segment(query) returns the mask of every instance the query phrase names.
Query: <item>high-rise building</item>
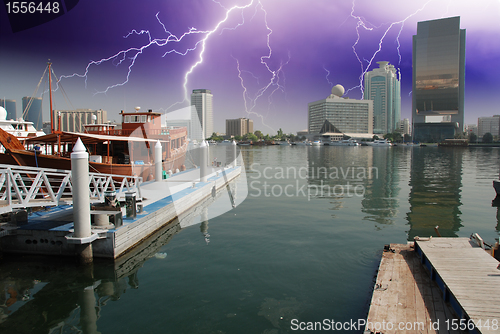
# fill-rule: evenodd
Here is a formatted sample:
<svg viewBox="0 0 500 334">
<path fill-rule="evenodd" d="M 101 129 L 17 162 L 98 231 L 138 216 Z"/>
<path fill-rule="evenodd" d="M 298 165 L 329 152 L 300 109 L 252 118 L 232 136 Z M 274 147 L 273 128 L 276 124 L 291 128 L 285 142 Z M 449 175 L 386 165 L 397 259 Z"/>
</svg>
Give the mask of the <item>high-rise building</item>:
<svg viewBox="0 0 500 334">
<path fill-rule="evenodd" d="M 398 129 L 397 131 L 404 135 L 406 134 L 411 135 L 411 128 L 409 119 L 406 118 L 401 120 L 400 119 Z"/>
<path fill-rule="evenodd" d="M 325 99 L 309 103 L 308 106 L 308 131 L 310 135 L 324 133 L 373 134 L 373 100 L 360 100 L 345 98 L 341 98 L 345 91 L 342 85 L 336 85 L 332 90 L 332 94 Z"/>
<path fill-rule="evenodd" d="M 466 132 L 468 135 L 473 134 L 477 135 L 478 133 L 478 126 L 475 124 L 469 124 L 467 125 L 466 126 Z"/>
<path fill-rule="evenodd" d="M 211 137 L 213 133 L 213 96 L 210 90 L 206 89 L 194 89 L 191 95 L 191 105 L 195 106 L 198 119 L 202 128 L 203 138 L 204 139 Z"/>
<path fill-rule="evenodd" d="M 449 138 L 454 138 L 455 134 L 464 130 L 464 93 L 465 71 L 465 29 L 460 29 L 460 16 L 441 19 L 418 22 L 417 29 L 417 35 L 413 35 L 413 67 L 412 118 L 414 139 L 418 141 L 430 141 L 437 142 Z"/>
<path fill-rule="evenodd" d="M 1 106 L 6 109 L 7 113 L 6 119 L 8 120 L 12 119 L 15 120 L 17 119 L 16 104 L 16 100 L 4 99 L 0 99 L 0 106 Z"/>
<path fill-rule="evenodd" d="M 389 65 L 388 61 L 378 61 L 379 67 L 365 74 L 364 79 L 364 100 L 373 100 L 373 119 L 374 117 L 373 133 L 382 134 L 391 133 L 398 129 L 401 116 L 400 74 L 393 65 Z"/>
<path fill-rule="evenodd" d="M 249 133 L 253 133 L 253 120 L 252 120 L 245 118 L 239 118 L 237 119 L 227 119 L 226 122 L 226 135 L 229 136 L 243 136 Z"/>
<path fill-rule="evenodd" d="M 22 105 L 23 109 L 22 116 L 25 120 L 32 122 L 34 126 L 37 130 L 41 130 L 43 126 L 42 107 L 42 98 L 36 97 L 22 97 Z"/>
<path fill-rule="evenodd" d="M 60 114 L 61 126 L 61 131 L 80 132 L 84 132 L 84 128 L 83 125 L 98 124 L 107 124 L 107 111 L 99 109 L 100 110 L 82 109 L 77 109 L 75 110 L 54 110 L 53 114 L 54 120 L 53 119 L 54 128 L 58 129 L 59 114 Z M 92 116 L 96 116 L 94 120 Z"/>
<path fill-rule="evenodd" d="M 479 137 L 483 137 L 485 133 L 490 133 L 494 136 L 499 136 L 500 134 L 500 115 L 495 115 L 492 117 L 479 117 L 478 119 L 477 134 Z"/>
</svg>

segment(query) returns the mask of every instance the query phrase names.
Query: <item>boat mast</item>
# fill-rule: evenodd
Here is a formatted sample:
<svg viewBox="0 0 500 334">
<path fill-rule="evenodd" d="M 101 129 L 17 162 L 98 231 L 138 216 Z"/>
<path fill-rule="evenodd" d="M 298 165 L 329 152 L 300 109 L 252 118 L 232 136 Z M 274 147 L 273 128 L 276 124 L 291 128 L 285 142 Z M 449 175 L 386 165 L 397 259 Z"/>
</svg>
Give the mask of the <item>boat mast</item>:
<svg viewBox="0 0 500 334">
<path fill-rule="evenodd" d="M 61 142 L 60 133 L 61 135 L 60 126 L 60 119 L 58 119 L 58 124 L 59 128 L 56 132 L 54 126 L 53 104 L 52 98 L 51 77 L 51 65 L 50 58 L 48 63 L 47 63 L 49 71 L 49 95 L 50 105 L 51 133 L 56 133 L 57 137 L 57 155 L 60 156 L 61 154 Z"/>
<path fill-rule="evenodd" d="M 51 82 L 51 65 L 50 58 L 48 64 L 47 62 L 49 73 L 49 93 L 50 109 L 50 113 L 51 129 L 51 133 L 55 132 L 54 131 L 53 116 L 52 93 Z"/>
</svg>

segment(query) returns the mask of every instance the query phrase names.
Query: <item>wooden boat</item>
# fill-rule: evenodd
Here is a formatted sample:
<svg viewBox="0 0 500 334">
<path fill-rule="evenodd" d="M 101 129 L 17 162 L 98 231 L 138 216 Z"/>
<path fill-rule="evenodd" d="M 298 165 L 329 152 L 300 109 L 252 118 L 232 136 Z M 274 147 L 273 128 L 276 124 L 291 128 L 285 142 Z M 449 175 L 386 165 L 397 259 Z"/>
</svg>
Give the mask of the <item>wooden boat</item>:
<svg viewBox="0 0 500 334">
<path fill-rule="evenodd" d="M 152 111 L 142 112 L 138 106 L 134 112 L 121 112 L 122 122 L 122 129 L 116 129 L 108 124 L 93 124 L 85 126 L 85 133 L 67 132 L 54 129 L 51 104 L 51 127 L 52 133 L 44 136 L 35 137 L 24 140 L 24 145 L 13 135 L 0 129 L 0 143 L 5 147 L 5 152 L 0 154 L 0 164 L 4 164 L 71 170 L 71 161 L 70 156 L 74 144 L 79 137 L 90 154 L 89 171 L 109 174 L 128 175 L 136 175 L 148 180 L 153 178 L 155 164 L 154 157 L 154 148 L 158 140 L 162 147 L 162 166 L 164 171 L 185 170 L 184 162 L 188 144 L 186 127 L 162 128 L 161 123 L 161 114 Z M 50 62 L 49 65 L 49 84 L 50 82 Z"/>
<path fill-rule="evenodd" d="M 142 176 L 144 180 L 151 179 L 154 171 L 154 148 L 158 140 L 162 147 L 162 156 L 163 170 L 168 171 L 185 170 L 184 164 L 187 147 L 187 131 L 185 127 L 179 128 L 161 129 L 160 123 L 161 114 L 151 112 L 145 113 L 121 113 L 122 119 L 126 120 L 128 116 L 138 117 L 146 115 L 151 117 L 144 123 L 122 123 L 122 129 L 117 130 L 109 128 L 107 124 L 89 125 L 85 126 L 87 133 L 80 133 L 59 131 L 48 135 L 26 139 L 25 143 L 26 147 L 14 137 L 4 131 L 0 130 L 0 141 L 5 148 L 5 153 L 0 154 L 0 163 L 14 165 L 62 169 L 71 169 L 71 162 L 70 155 L 74 144 L 79 137 L 86 147 L 90 155 L 89 171 L 110 174 Z M 45 152 L 52 152 L 55 154 L 42 154 L 42 146 Z M 137 126 L 132 130 L 129 126 Z M 158 128 L 151 126 L 157 124 Z"/>
</svg>

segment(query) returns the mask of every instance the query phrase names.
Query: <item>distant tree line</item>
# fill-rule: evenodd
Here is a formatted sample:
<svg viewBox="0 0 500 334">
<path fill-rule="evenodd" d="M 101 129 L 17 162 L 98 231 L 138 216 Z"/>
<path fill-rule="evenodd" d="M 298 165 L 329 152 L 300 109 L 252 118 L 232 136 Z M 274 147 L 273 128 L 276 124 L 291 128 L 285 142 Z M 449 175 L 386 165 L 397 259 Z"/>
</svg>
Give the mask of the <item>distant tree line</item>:
<svg viewBox="0 0 500 334">
<path fill-rule="evenodd" d="M 298 141 L 302 141 L 306 139 L 305 136 L 297 136 L 293 134 L 285 134 L 280 127 L 276 135 L 263 134 L 262 131 L 258 130 L 253 133 L 249 133 L 242 136 L 234 136 L 234 141 L 250 141 L 255 142 L 260 140 L 267 141 L 289 141 L 293 142 Z M 206 140 L 222 141 L 225 139 L 230 139 L 226 136 L 219 136 L 214 132 L 211 137 Z"/>
</svg>

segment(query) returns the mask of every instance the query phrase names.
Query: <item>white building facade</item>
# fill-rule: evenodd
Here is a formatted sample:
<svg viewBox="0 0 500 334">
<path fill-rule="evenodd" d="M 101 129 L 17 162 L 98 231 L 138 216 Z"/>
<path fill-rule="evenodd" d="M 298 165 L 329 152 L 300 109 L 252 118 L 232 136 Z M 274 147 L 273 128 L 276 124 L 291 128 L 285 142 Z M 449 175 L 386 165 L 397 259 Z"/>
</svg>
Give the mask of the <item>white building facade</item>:
<svg viewBox="0 0 500 334">
<path fill-rule="evenodd" d="M 308 106 L 308 134 L 318 134 L 323 132 L 336 133 L 358 133 L 369 134 L 373 133 L 373 101 L 369 100 L 358 100 L 346 98 L 341 98 L 344 93 L 344 88 L 340 85 L 336 85 L 332 90 L 332 94 L 325 99 L 309 103 Z"/>
<path fill-rule="evenodd" d="M 53 115 L 54 119 L 53 122 L 55 131 L 59 128 L 58 122 L 61 121 L 61 131 L 78 132 L 84 132 L 84 125 L 97 124 L 107 124 L 107 111 L 101 109 L 97 110 L 85 109 L 77 109 L 75 110 L 54 110 Z"/>
<path fill-rule="evenodd" d="M 200 124 L 202 128 L 203 138 L 201 139 L 206 139 L 212 136 L 214 131 L 213 122 L 213 96 L 210 90 L 206 89 L 194 89 L 191 95 L 191 105 L 195 107 L 197 116 L 199 120 Z"/>
<path fill-rule="evenodd" d="M 400 75 L 393 65 L 389 65 L 388 61 L 378 61 L 379 68 L 373 70 L 366 73 L 364 77 L 364 100 L 373 100 L 373 117 L 374 119 L 373 132 L 377 134 L 382 134 L 391 133 L 399 129 L 399 124 L 401 115 Z"/>
<path fill-rule="evenodd" d="M 482 117 L 478 118 L 478 135 L 479 137 L 483 137 L 485 133 L 490 133 L 494 136 L 499 136 L 500 132 L 500 115 L 495 115 L 492 117 Z"/>
</svg>

